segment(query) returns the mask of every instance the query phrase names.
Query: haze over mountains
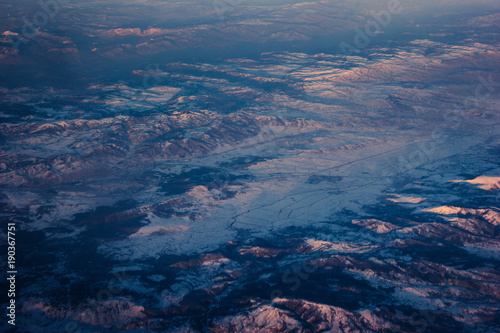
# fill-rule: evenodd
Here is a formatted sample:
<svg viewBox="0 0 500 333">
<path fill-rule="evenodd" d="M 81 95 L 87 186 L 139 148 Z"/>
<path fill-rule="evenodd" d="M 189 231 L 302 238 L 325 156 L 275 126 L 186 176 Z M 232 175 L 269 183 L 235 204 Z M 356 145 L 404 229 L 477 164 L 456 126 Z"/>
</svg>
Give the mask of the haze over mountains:
<svg viewBox="0 0 500 333">
<path fill-rule="evenodd" d="M 492 1 L 403 2 L 379 31 L 365 30 L 376 20 L 374 14 L 390 9 L 390 1 L 280 1 L 207 2 L 195 1 L 101 1 L 62 4 L 31 38 L 25 36 L 22 16 L 31 20 L 43 7 L 28 1 L 0 3 L 0 172 L 2 221 L 16 221 L 18 229 L 19 307 L 18 330 L 29 332 L 110 332 L 114 331 L 203 332 L 493 332 L 500 329 L 499 258 L 500 241 L 499 30 L 499 5 Z"/>
</svg>

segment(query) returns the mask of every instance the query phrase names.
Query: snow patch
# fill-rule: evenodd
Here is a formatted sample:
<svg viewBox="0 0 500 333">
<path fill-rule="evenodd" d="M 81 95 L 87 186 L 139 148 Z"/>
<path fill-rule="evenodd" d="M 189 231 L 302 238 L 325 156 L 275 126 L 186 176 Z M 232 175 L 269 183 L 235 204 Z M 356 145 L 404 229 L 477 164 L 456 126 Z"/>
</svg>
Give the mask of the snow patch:
<svg viewBox="0 0 500 333">
<path fill-rule="evenodd" d="M 500 177 L 480 176 L 476 178 L 471 180 L 453 180 L 450 182 L 460 183 L 464 183 L 462 182 L 478 185 L 479 188 L 490 191 L 498 191 L 500 188 Z"/>
</svg>

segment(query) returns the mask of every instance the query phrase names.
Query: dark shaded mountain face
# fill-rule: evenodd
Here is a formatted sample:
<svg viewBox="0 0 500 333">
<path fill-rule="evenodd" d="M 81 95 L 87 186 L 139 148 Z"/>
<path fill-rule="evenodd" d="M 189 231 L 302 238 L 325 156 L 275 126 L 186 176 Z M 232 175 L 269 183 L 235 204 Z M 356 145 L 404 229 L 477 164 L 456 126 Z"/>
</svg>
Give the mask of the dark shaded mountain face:
<svg viewBox="0 0 500 333">
<path fill-rule="evenodd" d="M 499 129 L 500 83 L 500 8 L 498 3 L 383 1 L 347 3 L 339 1 L 179 1 L 88 1 L 84 3 L 56 0 L 52 2 L 8 1 L 0 4 L 0 212 L 2 220 L 2 267 L 7 267 L 7 238 L 9 222 L 16 225 L 16 331 L 23 332 L 491 332 L 500 330 L 500 133 Z M 15 331 L 4 316 L 2 329 Z M 10 301 L 2 290 L 2 308 Z"/>
</svg>

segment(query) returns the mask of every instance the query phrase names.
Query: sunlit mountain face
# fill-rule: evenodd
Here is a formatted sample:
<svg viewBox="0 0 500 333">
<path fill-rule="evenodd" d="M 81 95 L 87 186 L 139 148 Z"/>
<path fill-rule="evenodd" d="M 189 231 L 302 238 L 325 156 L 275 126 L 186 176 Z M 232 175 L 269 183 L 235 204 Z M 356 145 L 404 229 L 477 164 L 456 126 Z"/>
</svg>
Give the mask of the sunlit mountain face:
<svg viewBox="0 0 500 333">
<path fill-rule="evenodd" d="M 319 1 L 263 0 L 123 1 L 8 1 L 0 3 L 0 199 L 2 267 L 6 277 L 15 276 L 15 295 L 11 295 L 12 279 L 2 283 L 2 332 L 497 332 L 500 328 L 500 4 L 496 1 Z M 15 238 L 15 256 L 11 252 L 10 236 Z M 14 299 L 14 320 L 9 308 Z"/>
</svg>

